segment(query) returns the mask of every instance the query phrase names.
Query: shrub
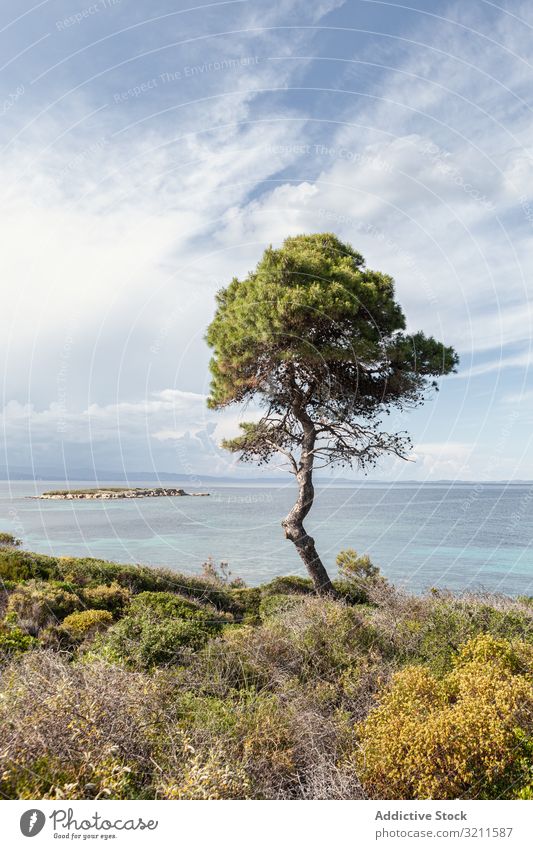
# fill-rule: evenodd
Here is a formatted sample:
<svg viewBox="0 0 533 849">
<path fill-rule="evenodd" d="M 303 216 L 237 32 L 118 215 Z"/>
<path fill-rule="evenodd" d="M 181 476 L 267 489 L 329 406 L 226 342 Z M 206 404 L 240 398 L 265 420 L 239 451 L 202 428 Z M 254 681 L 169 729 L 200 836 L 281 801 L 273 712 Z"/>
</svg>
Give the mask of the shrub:
<svg viewBox="0 0 533 849">
<path fill-rule="evenodd" d="M 137 668 L 146 669 L 159 665 L 164 665 L 182 662 L 186 655 L 185 649 L 198 650 L 211 636 L 220 631 L 224 620 L 214 609 L 208 609 L 188 599 L 169 593 L 146 592 L 135 596 L 127 614 L 109 630 L 101 648 L 109 658 Z"/>
<path fill-rule="evenodd" d="M 106 610 L 89 609 L 77 613 L 73 613 L 66 617 L 61 625 L 59 630 L 66 633 L 71 640 L 78 642 L 91 637 L 97 633 L 104 630 L 112 624 L 113 620 L 112 614 Z"/>
<path fill-rule="evenodd" d="M 297 607 L 303 597 L 298 594 L 293 595 L 279 594 L 267 594 L 261 601 L 259 611 L 261 621 L 264 621 L 275 615 L 285 612 Z"/>
<path fill-rule="evenodd" d="M 11 655 L 24 652 L 34 647 L 37 641 L 33 637 L 10 621 L 9 616 L 0 626 L 0 652 L 4 655 Z"/>
<path fill-rule="evenodd" d="M 444 675 L 451 669 L 454 658 L 461 645 L 477 635 L 486 633 L 500 638 L 533 642 L 533 611 L 517 601 L 496 596 L 470 594 L 458 598 L 447 592 L 435 591 L 428 595 L 420 597 L 410 596 L 390 588 L 378 606 L 369 612 L 374 625 L 381 635 L 383 648 L 400 663 L 421 662 L 430 666 L 437 675 Z"/>
<path fill-rule="evenodd" d="M 244 582 L 238 577 L 232 579 L 232 574 L 227 561 L 220 561 L 218 567 L 212 556 L 209 556 L 206 561 L 202 564 L 201 569 L 202 577 L 217 585 L 239 588 L 244 587 Z"/>
<path fill-rule="evenodd" d="M 309 597 L 295 608 L 272 618 L 264 625 L 257 637 L 263 641 L 265 651 L 276 664 L 281 664 L 303 681 L 320 678 L 324 680 L 336 680 L 340 672 L 355 663 L 364 651 L 374 644 L 376 636 L 372 629 L 366 625 L 356 610 L 337 602 Z"/>
<path fill-rule="evenodd" d="M 19 623 L 29 632 L 36 635 L 44 628 L 52 624 L 56 624 L 66 616 L 83 606 L 79 596 L 64 589 L 62 585 L 44 581 L 30 580 L 26 584 L 20 585 L 9 597 L 7 610 L 16 614 Z"/>
<path fill-rule="evenodd" d="M 35 578 L 42 579 L 47 579 L 51 574 L 55 560 L 54 558 L 9 548 L 0 548 L 0 579 L 16 581 L 23 581 Z"/>
<path fill-rule="evenodd" d="M 223 676 L 234 687 L 248 686 L 252 681 L 267 686 L 291 676 L 301 683 L 320 680 L 337 682 L 342 672 L 360 661 L 362 654 L 374 644 L 376 636 L 372 628 L 363 622 L 357 611 L 338 602 L 314 597 L 289 597 L 290 608 L 284 610 L 284 597 L 269 596 L 268 603 L 278 607 L 261 627 L 232 629 L 223 635 L 223 642 L 211 644 L 208 651 L 212 677 L 222 686 Z M 266 599 L 261 603 L 267 605 Z"/>
<path fill-rule="evenodd" d="M 261 592 L 260 588 L 234 588 L 230 590 L 231 603 L 231 610 L 234 614 L 236 619 L 245 623 L 252 624 L 257 624 L 261 621 L 259 611 L 261 600 Z"/>
<path fill-rule="evenodd" d="M 185 693 L 178 705 L 178 726 L 187 742 L 186 750 L 180 759 L 184 766 L 178 771 L 173 760 L 174 783 L 166 783 L 165 795 L 172 798 L 193 799 L 263 798 L 290 794 L 297 780 L 298 770 L 298 757 L 295 746 L 295 733 L 294 716 L 290 706 L 282 703 L 277 695 L 256 692 L 252 688 L 230 698 L 197 697 Z"/>
<path fill-rule="evenodd" d="M 406 667 L 395 675 L 381 702 L 359 726 L 360 748 L 356 756 L 356 762 L 367 791 L 374 798 L 413 799 L 494 798 L 512 798 L 528 778 L 526 742 L 533 729 L 533 687 L 524 675 L 518 673 L 528 658 L 531 672 L 531 653 L 526 645 L 516 645 L 481 634 L 467 643 L 458 656 L 454 669 L 441 681 L 423 667 Z"/>
<path fill-rule="evenodd" d="M 386 585 L 385 579 L 381 576 L 379 567 L 375 566 L 368 555 L 358 555 L 354 549 L 347 549 L 340 552 L 335 559 L 338 568 L 339 578 L 333 584 L 335 590 L 348 604 L 358 604 L 369 603 L 371 592 Z"/>
<path fill-rule="evenodd" d="M 116 581 L 108 585 L 101 585 L 84 589 L 82 593 L 82 597 L 87 606 L 93 609 L 99 609 L 111 611 L 115 616 L 120 615 L 131 599 L 131 593 L 125 588 L 120 586 Z"/>
<path fill-rule="evenodd" d="M 450 668 L 458 648 L 469 639 L 481 634 L 491 635 L 498 638 L 532 640 L 533 636 L 532 626 L 533 620 L 529 612 L 512 609 L 499 610 L 487 603 L 456 599 L 445 597 L 434 602 L 429 619 L 421 631 L 419 645 L 416 650 L 417 656 L 424 662 L 430 663 L 437 673 L 442 673 Z"/>
<path fill-rule="evenodd" d="M 361 582 L 351 580 L 335 579 L 331 582 L 338 598 L 351 605 L 366 604 L 370 601 L 367 589 Z"/>
<path fill-rule="evenodd" d="M 336 558 L 336 563 L 338 568 L 339 576 L 347 580 L 376 578 L 379 574 L 379 567 L 373 565 L 368 555 L 359 556 L 353 548 L 340 551 Z"/>
<path fill-rule="evenodd" d="M 0 532 L 0 547 L 8 547 L 15 548 L 21 546 L 21 540 L 16 538 L 12 534 L 5 532 Z"/>
<path fill-rule="evenodd" d="M 169 591 L 208 603 L 220 610 L 232 612 L 240 606 L 234 602 L 231 588 L 198 576 L 184 575 L 170 570 L 116 563 L 90 558 L 54 557 L 16 550 L 0 548 L 0 579 L 20 582 L 32 579 L 63 581 L 79 588 L 92 588 L 102 585 L 115 583 L 135 594 L 147 591 Z"/>
<path fill-rule="evenodd" d="M 311 579 L 298 576 L 280 576 L 272 580 L 261 588 L 263 596 L 274 595 L 289 595 L 293 594 L 304 595 L 314 595 L 314 590 L 313 583 Z"/>
<path fill-rule="evenodd" d="M 0 753 L 0 792 L 3 798 L 18 799 L 52 798 L 59 799 L 107 798 L 129 799 L 142 798 L 148 794 L 161 727 L 166 715 L 166 685 L 158 678 L 130 672 L 98 662 L 79 664 L 66 663 L 54 652 L 35 651 L 24 655 L 3 672 L 0 704 L 0 725 L 2 729 L 2 747 Z"/>
</svg>

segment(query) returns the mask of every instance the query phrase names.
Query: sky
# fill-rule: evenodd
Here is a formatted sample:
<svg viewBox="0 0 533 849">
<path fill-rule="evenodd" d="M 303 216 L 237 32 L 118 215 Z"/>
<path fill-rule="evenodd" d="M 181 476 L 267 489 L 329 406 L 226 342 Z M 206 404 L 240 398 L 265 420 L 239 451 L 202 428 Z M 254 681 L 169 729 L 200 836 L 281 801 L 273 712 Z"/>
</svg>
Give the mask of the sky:
<svg viewBox="0 0 533 849">
<path fill-rule="evenodd" d="M 331 231 L 363 253 L 368 266 L 393 275 L 410 330 L 422 329 L 459 350 L 459 372 L 440 381 L 440 389 L 422 408 L 393 418 L 394 426 L 413 435 L 412 463 L 384 458 L 368 479 L 533 480 L 532 282 L 533 262 L 533 6 L 526 2 L 379 2 L 375 0 L 234 0 L 201 4 L 192 0 L 40 0 L 3 0 L 0 11 L 0 204 L 2 220 L 0 339 L 2 374 L 0 467 L 8 474 L 112 470 L 243 476 L 259 474 L 219 449 L 220 438 L 235 433 L 242 411 L 207 411 L 209 354 L 204 338 L 218 289 L 254 268 L 265 248 L 297 233 Z"/>
</svg>

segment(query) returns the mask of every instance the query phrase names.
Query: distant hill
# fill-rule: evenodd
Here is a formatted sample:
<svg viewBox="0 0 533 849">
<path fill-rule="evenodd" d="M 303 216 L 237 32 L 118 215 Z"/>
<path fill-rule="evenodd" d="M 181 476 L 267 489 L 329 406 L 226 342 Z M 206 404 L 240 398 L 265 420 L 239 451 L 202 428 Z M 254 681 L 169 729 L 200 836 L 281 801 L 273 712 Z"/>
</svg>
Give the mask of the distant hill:
<svg viewBox="0 0 533 849">
<path fill-rule="evenodd" d="M 62 470 L 51 468 L 40 468 L 32 472 L 25 468 L 13 466 L 8 468 L 0 466 L 0 480 L 33 480 L 74 482 L 78 481 L 100 483 L 111 482 L 171 482 L 202 486 L 209 483 L 228 484 L 291 484 L 291 478 L 285 473 L 265 475 L 242 474 L 230 476 L 219 476 L 200 473 L 193 474 L 151 471 L 133 471 L 127 472 L 114 470 L 71 469 L 68 475 Z M 427 481 L 408 479 L 392 481 L 340 476 L 317 476 L 315 480 L 320 484 L 332 484 L 353 486 L 411 485 L 424 483 L 446 485 L 453 484 L 466 486 L 480 483 L 479 481 L 442 479 Z M 510 484 L 511 485 L 529 484 L 533 482 L 526 479 L 516 479 L 512 481 L 501 480 L 483 481 L 481 486 Z"/>
</svg>

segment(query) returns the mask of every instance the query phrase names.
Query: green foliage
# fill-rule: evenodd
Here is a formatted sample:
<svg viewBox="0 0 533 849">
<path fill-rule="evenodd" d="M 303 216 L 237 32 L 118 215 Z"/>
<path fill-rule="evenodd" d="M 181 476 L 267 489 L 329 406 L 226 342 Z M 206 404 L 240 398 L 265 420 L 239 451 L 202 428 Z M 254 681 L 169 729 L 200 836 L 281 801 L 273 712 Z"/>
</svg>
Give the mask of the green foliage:
<svg viewBox="0 0 533 849">
<path fill-rule="evenodd" d="M 52 581 L 32 580 L 20 585 L 15 591 L 10 594 L 8 602 L 8 611 L 16 614 L 18 621 L 24 624 L 25 628 L 33 633 L 38 634 L 40 630 L 50 625 L 56 624 L 69 614 L 82 608 L 83 604 L 79 596 L 64 589 L 62 584 Z"/>
<path fill-rule="evenodd" d="M 410 666 L 397 673 L 378 706 L 360 726 L 360 746 L 356 753 L 356 762 L 371 797 L 401 799 L 512 798 L 530 776 L 530 769 L 526 768 L 527 750 L 531 751 L 531 733 L 533 729 L 533 689 L 530 679 L 533 668 L 531 647 L 518 645 L 486 635 L 478 635 L 466 644 L 459 653 L 453 670 L 441 681 L 425 668 Z M 529 659 L 528 676 L 517 672 L 525 658 Z"/>
<path fill-rule="evenodd" d="M 289 595 L 295 594 L 302 595 L 312 595 L 314 591 L 312 579 L 291 575 L 273 578 L 275 579 L 262 586 L 261 591 L 263 596 L 284 594 Z"/>
<path fill-rule="evenodd" d="M 244 587 L 230 590 L 231 602 L 231 611 L 237 620 L 249 624 L 258 624 L 260 620 L 261 588 L 250 588 Z"/>
<path fill-rule="evenodd" d="M 262 601 L 264 621 L 261 627 L 228 633 L 224 637 L 235 664 L 240 665 L 246 670 L 246 678 L 252 680 L 262 680 L 265 674 L 267 678 L 293 676 L 301 682 L 320 681 L 336 681 L 343 671 L 353 666 L 376 642 L 376 634 L 371 626 L 363 621 L 355 609 L 334 601 L 319 600 L 314 597 L 269 595 Z M 230 665 L 229 674 L 233 676 L 236 669 Z"/>
<path fill-rule="evenodd" d="M 449 671 L 459 647 L 477 634 L 487 634 L 508 639 L 518 639 L 528 642 L 533 642 L 533 624 L 531 615 L 527 610 L 518 608 L 500 609 L 482 601 L 457 599 L 448 594 L 434 596 L 428 603 L 415 602 L 411 611 L 396 624 L 396 653 L 404 660 L 412 659 L 430 665 L 434 672 L 441 675 Z"/>
<path fill-rule="evenodd" d="M 97 633 L 104 630 L 112 624 L 113 618 L 111 613 L 106 610 L 91 609 L 71 614 L 65 618 L 61 625 L 61 631 L 65 632 L 73 641 L 77 642 L 93 636 Z"/>
<path fill-rule="evenodd" d="M 12 547 L 16 548 L 22 544 L 20 539 L 18 539 L 10 533 L 6 532 L 0 532 L 0 547 Z"/>
<path fill-rule="evenodd" d="M 18 581 L 23 581 L 35 578 L 45 580 L 52 576 L 52 564 L 56 564 L 56 559 L 47 556 L 24 551 L 18 551 L 10 549 L 0 549 L 0 579 L 5 580 Z"/>
<path fill-rule="evenodd" d="M 386 586 L 386 581 L 380 573 L 380 569 L 372 563 L 368 555 L 359 556 L 355 550 L 351 549 L 340 551 L 336 558 L 336 564 L 338 568 L 339 578 L 333 582 L 334 588 L 339 597 L 350 604 L 365 604 L 369 602 L 372 591 Z"/>
<path fill-rule="evenodd" d="M 128 605 L 131 598 L 131 594 L 125 587 L 121 587 L 116 581 L 108 585 L 102 585 L 87 588 L 82 591 L 82 597 L 87 606 L 94 609 L 106 610 L 111 612 L 116 615 L 121 614 L 124 608 Z"/>
<path fill-rule="evenodd" d="M 380 570 L 371 561 L 368 555 L 359 556 L 355 550 L 350 549 L 340 551 L 336 558 L 336 563 L 340 577 L 347 580 L 364 580 L 374 578 L 378 576 Z"/>
<path fill-rule="evenodd" d="M 267 248 L 255 271 L 241 281 L 235 279 L 217 295 L 217 312 L 207 332 L 207 340 L 214 352 L 210 365 L 212 378 L 209 406 L 218 408 L 259 397 L 270 409 L 258 423 L 242 423 L 242 436 L 224 443 L 227 449 L 240 452 L 244 458 L 264 461 L 279 450 L 288 450 L 302 443 L 298 417 L 293 418 L 294 405 L 303 405 L 313 421 L 319 418 L 325 441 L 322 455 L 330 462 L 374 462 L 381 451 L 401 452 L 406 443 L 400 435 L 381 434 L 378 440 L 361 426 L 361 418 L 369 420 L 390 406 L 419 403 L 431 378 L 454 370 L 458 360 L 453 350 L 420 333 L 405 335 L 405 317 L 395 298 L 392 277 L 366 268 L 361 254 L 329 232 L 288 238 L 280 249 Z"/>
<path fill-rule="evenodd" d="M 0 653 L 5 656 L 25 652 L 34 647 L 37 641 L 30 635 L 15 624 L 8 615 L 2 624 L 0 622 Z"/>
<path fill-rule="evenodd" d="M 285 594 L 281 593 L 275 594 L 268 593 L 262 598 L 259 610 L 261 622 L 280 613 L 283 613 L 296 607 L 303 596 L 299 593 L 291 594 Z"/>
<path fill-rule="evenodd" d="M 368 594 L 363 582 L 359 582 L 348 580 L 337 579 L 332 581 L 333 588 L 338 597 L 350 605 L 364 604 L 368 603 Z"/>
<path fill-rule="evenodd" d="M 206 608 L 190 600 L 170 593 L 160 592 L 144 592 L 134 597 L 127 614 L 109 630 L 102 645 L 103 652 L 108 658 L 117 660 L 135 668 L 148 669 L 158 665 L 167 665 L 183 662 L 186 655 L 185 650 L 198 650 L 212 636 L 221 630 L 224 619 L 212 608 Z"/>
<path fill-rule="evenodd" d="M 77 590 L 116 584 L 134 594 L 146 591 L 170 591 L 195 598 L 213 605 L 218 609 L 230 612 L 238 612 L 240 606 L 233 601 L 232 590 L 198 576 L 181 574 L 170 570 L 116 563 L 90 558 L 54 557 L 23 551 L 0 549 L 0 579 L 19 582 L 37 579 L 65 582 Z"/>
</svg>

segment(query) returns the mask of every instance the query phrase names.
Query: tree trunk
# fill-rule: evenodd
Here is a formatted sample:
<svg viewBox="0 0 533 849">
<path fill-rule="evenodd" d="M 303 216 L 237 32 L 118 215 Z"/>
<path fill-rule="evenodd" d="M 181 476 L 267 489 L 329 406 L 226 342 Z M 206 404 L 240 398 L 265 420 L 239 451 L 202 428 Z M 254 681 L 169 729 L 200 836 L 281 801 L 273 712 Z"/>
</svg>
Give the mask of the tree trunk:
<svg viewBox="0 0 533 849">
<path fill-rule="evenodd" d="M 314 499 L 314 488 L 312 479 L 313 467 L 313 451 L 316 437 L 314 425 L 306 413 L 300 410 L 298 417 L 302 424 L 304 434 L 300 464 L 296 477 L 299 488 L 298 498 L 292 509 L 282 522 L 286 538 L 293 542 L 313 581 L 316 593 L 320 595 L 334 595 L 334 589 L 327 572 L 316 550 L 314 540 L 305 530 L 303 521 L 311 509 Z"/>
</svg>

